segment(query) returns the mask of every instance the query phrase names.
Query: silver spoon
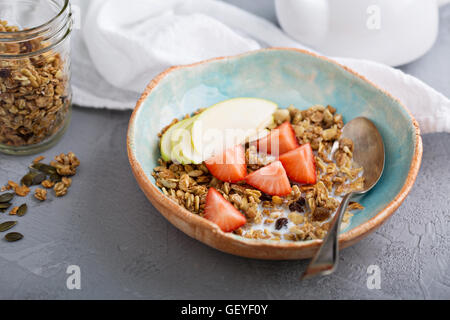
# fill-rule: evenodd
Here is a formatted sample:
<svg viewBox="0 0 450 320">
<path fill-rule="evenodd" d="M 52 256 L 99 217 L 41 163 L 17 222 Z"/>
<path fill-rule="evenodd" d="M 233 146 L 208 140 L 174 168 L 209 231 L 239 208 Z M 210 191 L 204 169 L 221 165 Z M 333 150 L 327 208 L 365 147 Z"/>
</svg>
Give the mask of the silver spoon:
<svg viewBox="0 0 450 320">
<path fill-rule="evenodd" d="M 353 160 L 364 169 L 363 174 L 365 179 L 363 190 L 349 193 L 344 196 L 338 209 L 330 222 L 330 226 L 327 234 L 321 246 L 311 261 L 308 267 L 301 277 L 302 280 L 308 278 L 318 275 L 327 275 L 332 273 L 336 270 L 338 259 L 339 247 L 338 242 L 341 220 L 353 195 L 363 195 L 373 188 L 379 180 L 383 172 L 385 159 L 383 139 L 373 122 L 364 117 L 359 117 L 350 121 L 344 126 L 342 136 L 351 139 L 354 145 Z"/>
</svg>

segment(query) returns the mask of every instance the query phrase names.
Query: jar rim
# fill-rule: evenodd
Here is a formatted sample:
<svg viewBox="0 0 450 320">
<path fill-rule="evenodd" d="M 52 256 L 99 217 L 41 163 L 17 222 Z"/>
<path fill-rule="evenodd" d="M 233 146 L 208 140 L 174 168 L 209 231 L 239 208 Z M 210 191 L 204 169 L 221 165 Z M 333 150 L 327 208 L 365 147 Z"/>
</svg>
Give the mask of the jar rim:
<svg viewBox="0 0 450 320">
<path fill-rule="evenodd" d="M 18 35 L 18 36 L 32 32 L 37 31 L 39 31 L 49 26 L 64 14 L 65 11 L 69 8 L 70 4 L 70 0 L 64 0 L 64 3 L 60 11 L 48 21 L 40 25 L 34 27 L 21 30 L 12 32 L 0 32 L 0 39 L 1 39 L 3 35 L 13 36 Z"/>
<path fill-rule="evenodd" d="M 65 0 L 60 11 L 52 18 L 43 24 L 35 27 L 12 32 L 0 32 L 0 43 L 11 43 L 28 41 L 47 34 L 51 38 L 58 34 L 62 34 L 62 36 L 54 39 L 57 40 L 47 47 L 42 48 L 36 51 L 10 54 L 0 53 L 0 59 L 5 59 L 10 60 L 19 59 L 36 56 L 52 50 L 60 45 L 71 33 L 73 25 L 72 14 L 70 7 L 70 0 Z M 52 28 L 52 26 L 56 26 L 56 31 L 49 34 L 48 33 Z"/>
</svg>

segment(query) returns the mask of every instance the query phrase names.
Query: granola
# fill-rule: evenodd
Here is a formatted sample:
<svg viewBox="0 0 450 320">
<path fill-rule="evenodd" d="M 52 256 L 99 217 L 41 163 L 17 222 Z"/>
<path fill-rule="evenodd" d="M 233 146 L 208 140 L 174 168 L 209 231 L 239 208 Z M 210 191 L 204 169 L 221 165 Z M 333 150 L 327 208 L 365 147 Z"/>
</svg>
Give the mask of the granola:
<svg viewBox="0 0 450 320">
<path fill-rule="evenodd" d="M 68 189 L 72 184 L 72 178 L 67 177 L 76 173 L 76 169 L 81 163 L 72 151 L 67 154 L 61 154 L 56 156 L 54 161 L 65 168 L 62 173 L 67 175 L 58 174 L 58 168 L 41 162 L 45 156 L 40 156 L 34 159 L 32 163 L 29 167 L 29 172 L 20 180 L 20 184 L 11 180 L 5 185 L 0 187 L 0 192 L 13 189 L 15 193 L 9 192 L 0 195 L 0 213 L 6 212 L 13 204 L 14 195 L 25 196 L 31 192 L 30 187 L 41 186 L 44 188 L 37 187 L 34 191 L 34 198 L 41 202 L 46 201 L 48 196 L 48 189 L 54 187 L 55 197 L 61 197 L 68 193 Z M 8 215 L 20 217 L 24 216 L 28 210 L 28 205 L 24 203 L 19 206 L 14 206 L 10 211 Z M 8 241 L 15 241 L 21 239 L 23 236 L 17 233 L 10 233 L 4 237 Z M 14 226 L 18 221 L 8 223 L 3 225 L 3 232 Z M 8 235 L 12 238 L 8 240 Z"/>
<path fill-rule="evenodd" d="M 47 180 L 42 181 L 41 185 L 45 188 L 48 189 L 53 188 L 53 187 L 55 184 L 55 182 L 47 179 Z"/>
<path fill-rule="evenodd" d="M 16 195 L 23 197 L 27 196 L 30 191 L 30 188 L 28 186 L 24 185 L 18 186 L 20 185 L 16 185 L 14 188 Z"/>
<path fill-rule="evenodd" d="M 17 214 L 19 207 L 17 206 L 15 207 L 13 207 L 9 213 L 9 215 L 17 215 Z"/>
<path fill-rule="evenodd" d="M 47 190 L 40 188 L 36 188 L 34 196 L 35 196 L 35 198 L 41 201 L 45 201 L 47 197 Z"/>
<path fill-rule="evenodd" d="M 55 184 L 54 189 L 53 187 L 56 197 L 61 197 L 67 194 L 68 189 L 66 185 L 62 182 L 59 182 Z"/>
<path fill-rule="evenodd" d="M 57 156 L 55 156 L 55 160 L 50 162 L 50 165 L 56 168 L 58 174 L 62 176 L 72 176 L 76 174 L 76 169 L 80 164 L 80 162 L 73 152 L 69 152 L 66 156 L 66 154 L 61 154 Z"/>
<path fill-rule="evenodd" d="M 33 52 L 44 49 L 49 45 L 43 38 L 36 38 L 28 41 L 4 43 L 0 43 L 0 54 L 11 55 L 23 55 L 25 57 L 0 59 L 0 144 L 11 146 L 23 146 L 39 143 L 57 132 L 63 125 L 70 108 L 70 92 L 67 60 L 63 60 L 59 53 L 47 51 L 37 55 L 26 55 Z M 6 21 L 0 20 L 0 32 L 16 32 L 20 30 L 16 27 L 8 25 Z"/>
<path fill-rule="evenodd" d="M 353 144 L 350 139 L 340 138 L 344 124 L 342 115 L 336 113 L 336 109 L 330 106 L 315 105 L 305 110 L 300 110 L 292 106 L 286 109 L 277 110 L 274 114 L 274 123 L 270 130 L 288 120 L 292 125 L 297 139 L 300 144 L 310 143 L 315 155 L 317 182 L 313 185 L 302 185 L 291 182 L 292 192 L 286 196 L 270 196 L 242 182 L 234 183 L 223 182 L 211 175 L 204 163 L 184 165 L 160 159 L 152 174 L 158 186 L 166 196 L 191 212 L 203 217 L 208 189 L 213 187 L 220 192 L 225 199 L 229 201 L 247 217 L 247 224 L 234 231 L 235 234 L 252 239 L 263 239 L 297 241 L 323 238 L 327 232 L 330 220 L 340 203 L 340 196 L 347 192 L 363 189 L 364 179 L 361 174 L 363 169 L 353 164 Z M 247 143 L 245 153 L 248 173 L 253 172 L 274 161 L 274 157 L 258 153 L 255 145 Z M 349 225 L 353 210 L 361 210 L 364 206 L 356 202 L 352 202 L 345 213 L 342 222 L 342 229 Z M 164 131 L 177 122 L 175 119 Z M 331 155 L 334 143 L 337 150 Z"/>
<path fill-rule="evenodd" d="M 68 190 L 72 185 L 72 178 L 68 176 L 76 175 L 76 171 L 80 164 L 80 161 L 73 152 L 69 152 L 66 154 L 62 153 L 54 157 L 54 161 L 51 161 L 51 165 L 40 163 L 44 158 L 42 155 L 34 159 L 29 169 L 31 170 L 29 174 L 38 172 L 43 178 L 39 180 L 31 179 L 29 184 L 24 184 L 24 177 L 19 183 L 9 180 L 7 184 L 0 189 L 2 192 L 8 190 L 13 190 L 17 196 L 26 197 L 31 191 L 30 186 L 39 185 L 44 188 L 37 188 L 34 193 L 35 198 L 41 201 L 45 201 L 47 197 L 47 189 L 53 188 L 56 197 L 61 197 L 67 194 Z"/>
</svg>

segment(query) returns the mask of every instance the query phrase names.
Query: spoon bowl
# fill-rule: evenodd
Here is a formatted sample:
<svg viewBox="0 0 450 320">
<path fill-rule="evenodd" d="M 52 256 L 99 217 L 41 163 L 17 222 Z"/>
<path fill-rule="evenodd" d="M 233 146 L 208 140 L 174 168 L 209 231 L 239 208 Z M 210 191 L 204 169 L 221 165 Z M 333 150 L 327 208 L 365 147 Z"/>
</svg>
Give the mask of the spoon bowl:
<svg viewBox="0 0 450 320">
<path fill-rule="evenodd" d="M 340 229 L 340 223 L 352 196 L 365 194 L 375 186 L 381 177 L 384 169 L 385 158 L 384 145 L 381 135 L 373 122 L 364 117 L 359 117 L 350 121 L 344 126 L 343 131 L 342 138 L 350 138 L 353 142 L 353 159 L 356 165 L 363 168 L 364 186 L 363 190 L 353 191 L 348 193 L 344 196 L 338 209 L 330 222 L 330 226 L 327 234 L 321 246 L 311 261 L 307 269 L 302 276 L 302 279 L 308 278 L 319 275 L 325 275 L 333 273 L 337 267 L 339 248 L 338 237 Z M 332 152 L 337 148 L 337 142 L 336 142 Z"/>
<path fill-rule="evenodd" d="M 359 191 L 358 193 L 365 193 L 372 189 L 379 180 L 383 172 L 385 159 L 384 145 L 383 140 L 378 130 L 372 121 L 364 117 L 358 117 L 347 123 L 344 127 L 342 137 L 348 138 L 352 140 L 354 145 L 353 159 L 356 164 L 364 169 L 363 174 L 364 178 L 364 190 Z"/>
</svg>

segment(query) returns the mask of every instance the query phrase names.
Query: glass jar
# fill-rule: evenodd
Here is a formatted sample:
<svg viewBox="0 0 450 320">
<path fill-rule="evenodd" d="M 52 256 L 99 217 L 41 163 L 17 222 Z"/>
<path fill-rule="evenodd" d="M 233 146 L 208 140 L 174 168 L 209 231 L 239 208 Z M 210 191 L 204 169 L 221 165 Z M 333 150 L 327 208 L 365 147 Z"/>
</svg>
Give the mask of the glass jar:
<svg viewBox="0 0 450 320">
<path fill-rule="evenodd" d="M 0 0 L 0 152 L 11 154 L 27 154 L 36 153 L 50 147 L 63 135 L 69 124 L 71 115 L 70 56 L 70 39 L 72 28 L 72 16 L 69 0 Z"/>
</svg>

